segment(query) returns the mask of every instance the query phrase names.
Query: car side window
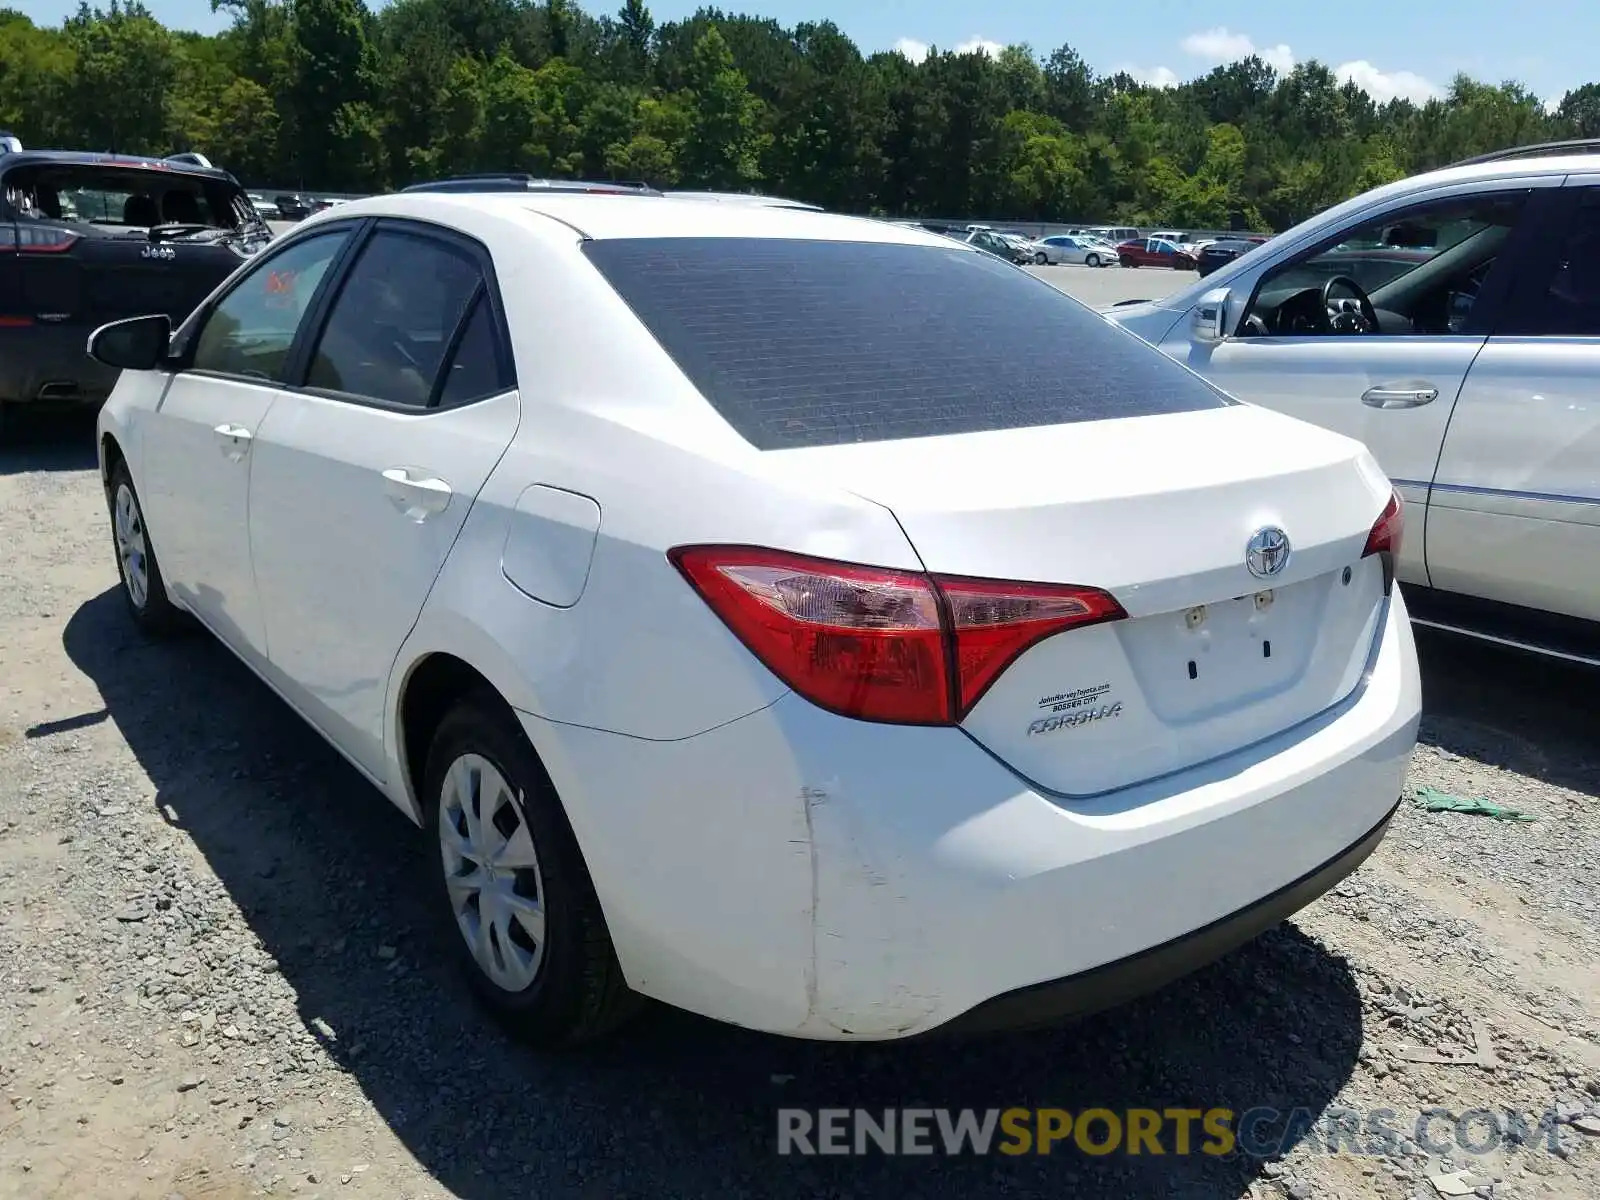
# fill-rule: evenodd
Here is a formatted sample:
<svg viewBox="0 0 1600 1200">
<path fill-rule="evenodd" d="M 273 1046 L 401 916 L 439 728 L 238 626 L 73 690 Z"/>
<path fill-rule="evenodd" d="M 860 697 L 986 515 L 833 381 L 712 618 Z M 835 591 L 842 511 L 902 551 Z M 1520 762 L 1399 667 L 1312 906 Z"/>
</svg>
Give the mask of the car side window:
<svg viewBox="0 0 1600 1200">
<path fill-rule="evenodd" d="M 453 407 L 503 392 L 515 386 L 513 377 L 507 368 L 501 351 L 495 313 L 486 291 L 480 291 L 472 305 L 441 382 L 438 402 L 440 407 Z"/>
<path fill-rule="evenodd" d="M 191 369 L 282 382 L 290 350 L 303 317 L 326 272 L 350 235 L 347 229 L 311 236 L 262 261 L 221 299 L 200 325 L 190 365 Z"/>
<path fill-rule="evenodd" d="M 1600 188 L 1585 188 L 1565 227 L 1556 234 L 1558 245 L 1546 286 L 1528 312 L 1512 315 L 1515 333 L 1536 336 L 1600 336 Z"/>
<path fill-rule="evenodd" d="M 1263 280 L 1239 330 L 1244 336 L 1330 334 L 1445 334 L 1463 332 L 1472 313 L 1473 303 L 1518 222 L 1527 200 L 1526 192 L 1455 197 L 1373 219 L 1345 231 L 1336 244 L 1326 245 L 1273 270 Z"/>
<path fill-rule="evenodd" d="M 407 407 L 427 407 L 454 336 L 482 282 L 482 273 L 473 254 L 439 238 L 393 229 L 379 229 L 362 249 L 333 302 L 308 368 L 306 387 Z"/>
</svg>

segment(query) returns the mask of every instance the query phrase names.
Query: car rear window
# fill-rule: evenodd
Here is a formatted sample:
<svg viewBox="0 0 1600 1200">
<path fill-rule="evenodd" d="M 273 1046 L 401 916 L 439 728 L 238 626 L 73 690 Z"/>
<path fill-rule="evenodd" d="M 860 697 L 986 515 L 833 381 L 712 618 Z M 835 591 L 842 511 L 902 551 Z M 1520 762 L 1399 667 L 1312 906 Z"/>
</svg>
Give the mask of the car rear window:
<svg viewBox="0 0 1600 1200">
<path fill-rule="evenodd" d="M 1200 378 L 1051 286 L 992 256 L 953 247 L 779 239 L 667 238 L 590 241 L 583 247 L 593 263 L 721 416 L 759 450 L 773 450 L 978 432 L 1193 411 L 1231 403 Z"/>
<path fill-rule="evenodd" d="M 17 217 L 113 228 L 189 225 L 233 230 L 256 219 L 249 201 L 240 187 L 226 180 L 176 170 L 65 162 L 30 164 L 12 168 L 4 177 L 4 194 Z"/>
</svg>

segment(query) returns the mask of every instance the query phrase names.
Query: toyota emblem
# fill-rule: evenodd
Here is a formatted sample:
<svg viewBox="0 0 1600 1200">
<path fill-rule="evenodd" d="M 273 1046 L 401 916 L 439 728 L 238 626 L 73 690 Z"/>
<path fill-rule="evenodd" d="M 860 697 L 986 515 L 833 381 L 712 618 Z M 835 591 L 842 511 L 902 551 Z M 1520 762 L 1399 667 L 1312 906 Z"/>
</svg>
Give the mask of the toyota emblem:
<svg viewBox="0 0 1600 1200">
<path fill-rule="evenodd" d="M 1268 578 L 1280 574 L 1288 564 L 1291 552 L 1290 540 L 1282 529 L 1274 526 L 1268 526 L 1257 530 L 1248 540 L 1245 552 L 1245 563 L 1251 574 L 1259 578 Z"/>
</svg>

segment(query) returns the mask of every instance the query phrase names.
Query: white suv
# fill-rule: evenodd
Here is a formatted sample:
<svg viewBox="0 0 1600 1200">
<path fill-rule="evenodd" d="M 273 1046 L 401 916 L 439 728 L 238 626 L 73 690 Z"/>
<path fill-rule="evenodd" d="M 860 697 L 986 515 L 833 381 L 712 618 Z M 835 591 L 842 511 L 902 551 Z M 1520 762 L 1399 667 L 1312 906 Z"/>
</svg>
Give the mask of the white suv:
<svg viewBox="0 0 1600 1200">
<path fill-rule="evenodd" d="M 1412 513 L 1399 571 L 1418 622 L 1600 666 L 1600 161 L 1592 143 L 1561 143 L 1491 155 L 1370 191 L 1300 224 L 1166 299 L 1112 308 L 1105 315 L 1239 397 L 1364 440 L 1406 499 Z"/>
</svg>

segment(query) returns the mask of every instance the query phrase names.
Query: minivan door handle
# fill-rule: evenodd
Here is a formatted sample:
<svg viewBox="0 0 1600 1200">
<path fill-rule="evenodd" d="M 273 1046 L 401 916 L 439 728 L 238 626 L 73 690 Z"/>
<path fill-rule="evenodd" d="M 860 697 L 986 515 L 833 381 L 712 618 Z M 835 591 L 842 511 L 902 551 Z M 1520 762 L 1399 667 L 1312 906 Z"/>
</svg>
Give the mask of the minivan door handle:
<svg viewBox="0 0 1600 1200">
<path fill-rule="evenodd" d="M 391 467 L 382 472 L 387 496 L 393 505 L 407 518 L 419 524 L 429 517 L 443 511 L 449 506 L 454 491 L 445 480 L 405 467 Z"/>
<path fill-rule="evenodd" d="M 1371 388 L 1362 395 L 1362 402 L 1371 407 L 1383 409 L 1411 408 L 1433 402 L 1438 396 L 1437 388 L 1427 383 L 1379 385 Z"/>
<path fill-rule="evenodd" d="M 228 422 L 214 427 L 214 434 L 218 441 L 221 452 L 230 460 L 236 462 L 240 461 L 248 451 L 253 437 L 252 431 L 245 427 Z"/>
</svg>

